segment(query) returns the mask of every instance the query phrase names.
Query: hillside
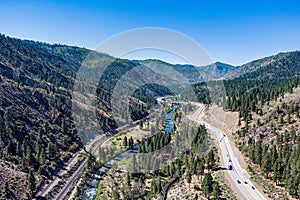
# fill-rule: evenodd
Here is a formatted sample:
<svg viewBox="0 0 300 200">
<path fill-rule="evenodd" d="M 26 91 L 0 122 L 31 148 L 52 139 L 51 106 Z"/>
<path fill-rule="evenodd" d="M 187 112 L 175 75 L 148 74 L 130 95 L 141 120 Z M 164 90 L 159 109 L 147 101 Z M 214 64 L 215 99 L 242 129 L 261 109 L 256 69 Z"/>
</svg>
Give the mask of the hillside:
<svg viewBox="0 0 300 200">
<path fill-rule="evenodd" d="M 13 192 L 15 185 L 19 183 L 20 187 L 14 198 L 28 198 L 43 181 L 50 178 L 54 174 L 61 168 L 64 162 L 70 158 L 72 154 L 82 148 L 83 144 L 78 133 L 73 125 L 70 109 L 71 103 L 69 90 L 72 88 L 72 78 L 83 60 L 90 51 L 85 49 L 60 45 L 51 45 L 29 41 L 25 41 L 11 38 L 0 35 L 0 97 L 0 159 L 9 164 L 1 165 L 1 171 L 11 171 L 11 173 L 2 173 L 1 176 L 5 178 L 7 190 Z M 29 184 L 23 184 L 23 182 L 27 182 L 27 178 L 32 172 L 36 180 L 35 185 L 30 188 L 22 188 Z M 15 174 L 23 174 L 20 172 L 29 173 L 21 176 L 18 182 L 14 181 L 15 177 L 9 177 Z M 0 187 L 1 197 L 12 198 L 11 194 L 3 194 L 3 187 Z"/>
<path fill-rule="evenodd" d="M 258 170 L 252 170 L 255 178 L 256 179 L 263 184 L 264 189 L 272 199 L 282 199 L 289 194 L 296 199 L 300 197 L 300 192 L 299 187 L 300 183 L 299 174 L 300 149 L 299 108 L 300 110 L 299 101 L 300 88 L 298 87 L 291 93 L 285 93 L 285 95 L 271 101 L 267 104 L 262 106 L 261 112 L 257 113 L 252 113 L 252 119 L 246 126 L 245 124 L 241 126 L 239 131 L 234 134 L 242 152 L 249 158 L 250 168 Z M 284 189 L 288 192 L 286 193 L 282 190 Z"/>
<path fill-rule="evenodd" d="M 282 53 L 269 57 L 254 61 L 242 66 L 231 75 L 237 78 L 224 82 L 228 84 L 228 94 L 227 108 L 231 110 L 238 110 L 240 113 L 240 130 L 236 132 L 235 136 L 240 148 L 249 159 L 250 169 L 260 169 L 258 170 L 251 170 L 255 178 L 263 184 L 264 189 L 272 199 L 279 199 L 286 198 L 287 193 L 297 199 L 300 195 L 299 187 L 300 183 L 299 176 L 299 140 L 300 139 L 298 122 L 299 114 L 299 85 L 300 59 L 300 51 Z M 285 189 L 286 193 L 281 189 Z"/>
<path fill-rule="evenodd" d="M 227 77 L 225 76 L 239 69 L 239 67 L 234 66 L 224 63 L 220 62 L 216 62 L 216 63 L 210 65 L 198 67 L 197 68 L 208 76 L 214 78 L 212 79 L 217 79 Z"/>
<path fill-rule="evenodd" d="M 5 181 L 0 190 L 0 198 L 7 198 L 28 199 L 43 183 L 48 180 L 62 168 L 65 162 L 97 133 L 87 135 L 77 131 L 72 114 L 72 92 L 75 76 L 82 63 L 91 51 L 83 48 L 60 45 L 51 45 L 44 43 L 12 38 L 0 35 L 0 144 L 0 160 L 6 162 L 0 165 L 0 175 Z M 110 61 L 110 64 L 102 75 L 97 90 L 97 114 L 98 122 L 101 128 L 98 133 L 106 131 L 114 132 L 117 127 L 116 121 L 111 116 L 111 111 L 117 109 L 110 104 L 111 92 L 123 74 L 139 65 L 133 62 L 114 58 L 107 55 L 93 52 L 94 57 L 101 61 Z M 133 92 L 130 104 L 130 112 L 132 120 L 138 120 L 148 115 L 147 110 L 149 105 L 156 103 L 152 95 L 160 95 L 171 94 L 170 90 L 158 85 L 149 85 Z M 14 191 L 16 183 L 20 185 L 19 192 L 12 196 L 4 191 Z M 13 174 L 20 174 L 20 179 L 16 179 Z M 90 69 L 92 73 L 97 74 L 97 69 Z M 143 102 L 137 101 L 134 97 L 141 98 Z"/>
<path fill-rule="evenodd" d="M 239 111 L 239 123 L 240 129 L 236 134 L 237 141 L 242 147 L 244 154 L 249 156 L 250 160 L 264 172 L 266 179 L 272 179 L 278 185 L 284 187 L 293 197 L 299 197 L 299 172 L 294 169 L 299 169 L 299 129 L 298 125 L 299 111 L 299 103 L 297 99 L 285 103 L 285 95 L 299 90 L 300 51 L 284 53 L 254 61 L 238 67 L 218 62 L 212 65 L 198 67 L 190 65 L 174 65 L 158 60 L 133 61 L 114 58 L 108 55 L 82 48 L 63 45 L 52 45 L 44 43 L 25 40 L 21 40 L 0 35 L 0 177 L 4 181 L 0 188 L 0 197 L 6 199 L 27 199 L 31 196 L 46 182 L 54 176 L 75 153 L 82 149 L 86 142 L 101 133 L 117 133 L 117 128 L 126 124 L 140 120 L 148 116 L 150 107 L 157 103 L 155 97 L 175 94 L 183 89 L 186 85 L 193 84 L 192 88 L 197 95 L 197 100 L 204 103 L 213 103 L 209 95 L 211 89 L 217 91 L 213 86 L 223 85 L 226 97 L 218 100 L 227 111 Z M 81 65 L 92 52 L 95 63 L 108 63 L 100 78 L 96 78 L 100 69 L 92 67 L 86 69 L 90 75 L 95 76 L 98 83 L 95 90 L 97 97 L 94 103 L 97 109 L 97 120 L 89 122 L 92 127 L 98 124 L 100 129 L 87 134 L 76 129 L 74 119 L 81 121 L 80 116 L 72 115 L 72 106 L 78 106 L 84 111 L 89 106 L 83 101 L 74 103 L 72 93 L 76 75 Z M 87 76 L 79 85 L 88 84 L 91 77 Z M 139 73 L 139 76 L 127 77 L 130 72 Z M 84 95 L 91 96 L 90 91 L 85 91 Z M 279 167 L 270 169 L 270 163 Z M 115 92 L 119 95 L 117 99 L 113 99 Z M 129 96 L 128 100 L 124 91 L 128 91 Z M 207 85 L 204 81 L 214 80 Z M 271 161 L 270 156 L 277 157 Z M 296 177 L 293 181 L 288 177 Z M 275 172 L 279 174 L 274 179 Z"/>
<path fill-rule="evenodd" d="M 171 75 L 175 74 L 174 76 L 178 76 L 178 80 L 179 82 L 181 77 L 181 82 L 195 83 L 198 82 L 221 78 L 239 68 L 231 65 L 219 62 L 210 65 L 204 66 L 183 65 L 179 64 L 172 64 L 159 60 L 151 59 L 147 59 L 149 60 L 137 61 L 138 62 L 152 68 L 158 68 L 161 72 L 163 68 L 164 69 L 166 74 Z"/>
<path fill-rule="evenodd" d="M 186 84 L 188 84 L 192 82 L 197 82 L 203 80 L 204 76 L 204 74 L 202 74 L 198 71 L 196 67 L 191 65 L 174 65 L 160 60 L 152 59 L 147 59 L 149 60 L 138 61 L 139 63 L 148 67 L 149 67 L 155 71 L 159 71 L 166 75 L 166 76 L 173 77 L 179 82 Z"/>
<path fill-rule="evenodd" d="M 57 173 L 72 156 L 76 152 L 82 148 L 86 142 L 100 134 L 109 132 L 113 134 L 117 132 L 117 128 L 130 122 L 139 120 L 149 115 L 148 109 L 157 102 L 154 97 L 174 94 L 174 90 L 179 92 L 181 80 L 173 76 L 164 77 L 161 70 L 156 71 L 141 64 L 129 60 L 117 59 L 107 55 L 82 48 L 56 44 L 52 45 L 44 43 L 12 38 L 0 34 L 0 151 L 0 160 L 5 162 L 0 165 L 0 175 L 7 181 L 0 189 L 0 198 L 10 198 L 25 199 L 34 194 L 40 187 Z M 89 96 L 94 95 L 83 86 L 93 80 L 98 82 L 95 92 L 97 97 L 95 103 L 97 110 L 96 114 L 97 120 L 84 116 L 72 115 L 72 107 L 78 108 L 84 113 L 88 113 L 87 104 L 83 101 L 74 100 L 73 88 L 78 71 L 85 61 L 90 65 L 85 69 L 85 80 L 77 80 L 77 83 L 85 95 Z M 86 125 L 93 128 L 89 131 L 77 130 L 74 122 L 75 118 L 78 122 L 87 121 Z M 14 173 L 21 177 L 16 181 L 21 187 L 15 197 L 4 191 L 13 191 L 16 184 Z M 128 72 L 139 73 L 120 85 L 120 80 L 127 76 Z M 122 91 L 129 91 L 129 105 Z M 114 92 L 122 98 L 113 99 Z M 101 77 L 97 77 L 104 68 Z M 100 129 L 92 129 L 98 125 Z M 153 83 L 154 79 L 158 83 Z"/>
<path fill-rule="evenodd" d="M 277 199 L 292 198 L 298 199 L 300 195 L 300 176 L 299 171 L 300 151 L 299 140 L 300 142 L 299 127 L 299 92 L 300 80 L 298 75 L 300 71 L 300 54 L 297 52 L 281 53 L 275 56 L 262 59 L 242 66 L 234 73 L 239 74 L 239 72 L 244 73 L 235 78 L 227 80 L 217 81 L 212 84 L 206 83 L 198 83 L 193 85 L 195 91 L 198 95 L 198 101 L 205 103 L 221 103 L 227 111 L 239 111 L 239 130 L 234 134 L 236 141 L 244 155 L 248 157 L 249 169 L 252 174 L 254 179 L 262 185 L 265 193 L 272 199 Z M 224 85 L 226 93 L 226 98 L 220 98 L 213 102 L 208 95 L 212 91 L 214 91 L 213 85 Z"/>
<path fill-rule="evenodd" d="M 268 57 L 253 61 L 243 65 L 239 68 L 231 73 L 225 76 L 225 78 L 230 79 L 238 78 L 243 79 L 253 79 L 276 78 L 286 78 L 291 77 L 298 74 L 300 70 L 300 51 L 293 51 L 295 52 L 280 53 L 276 55 Z"/>
</svg>

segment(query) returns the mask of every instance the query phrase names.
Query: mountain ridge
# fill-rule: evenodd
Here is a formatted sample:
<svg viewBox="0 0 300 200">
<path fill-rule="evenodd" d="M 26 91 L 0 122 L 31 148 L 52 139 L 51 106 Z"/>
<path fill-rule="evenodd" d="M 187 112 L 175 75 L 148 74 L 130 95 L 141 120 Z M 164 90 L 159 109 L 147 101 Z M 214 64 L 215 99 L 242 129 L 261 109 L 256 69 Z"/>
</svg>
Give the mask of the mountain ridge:
<svg viewBox="0 0 300 200">
<path fill-rule="evenodd" d="M 74 153 L 83 147 L 84 140 L 88 140 L 91 138 L 82 138 L 75 127 L 71 111 L 72 101 L 72 91 L 76 74 L 82 63 L 92 51 L 85 48 L 56 44 L 51 45 L 46 43 L 7 37 L 0 33 L 0 156 L 1 160 L 11 164 L 8 168 L 17 172 L 22 172 L 22 181 L 26 184 L 26 174 L 33 172 L 39 184 L 50 179 Z M 98 89 L 99 98 L 97 102 L 99 106 L 99 112 L 98 119 L 104 131 L 113 131 L 116 127 L 116 121 L 108 114 L 113 108 L 107 103 L 110 99 L 111 91 L 121 77 L 129 71 L 141 65 L 153 66 L 153 75 L 155 75 L 155 69 L 160 70 L 159 80 L 163 80 L 165 74 L 172 78 L 169 82 L 178 87 L 185 83 L 197 83 L 211 80 L 230 79 L 255 79 L 278 78 L 288 78 L 300 74 L 300 51 L 283 53 L 253 61 L 239 67 L 220 62 L 205 66 L 198 66 L 167 63 L 157 59 L 150 59 L 142 61 L 119 59 L 95 52 L 95 56 L 113 60 L 102 77 L 106 82 L 101 83 Z M 136 105 L 131 105 L 134 120 L 139 120 L 147 115 L 146 107 L 155 103 L 151 95 L 161 95 L 172 93 L 164 88 L 153 84 L 148 87 L 134 92 L 136 98 L 140 98 L 148 105 L 144 107 L 137 101 Z M 235 96 L 230 99 L 229 106 L 235 107 L 239 105 L 239 98 Z M 16 195 L 19 199 L 27 198 L 31 195 L 23 188 L 24 192 Z M 253 84 L 253 88 L 245 87 L 247 91 L 258 90 L 257 86 Z M 150 87 L 154 88 L 151 92 L 146 93 Z M 0 193 L 4 190 L 4 186 L 0 186 Z M 19 184 L 12 181 L 9 185 Z M 162 68 L 169 69 L 162 73 Z"/>
<path fill-rule="evenodd" d="M 145 65 L 149 67 L 155 67 L 159 66 L 162 67 L 169 68 L 169 71 L 174 70 L 178 72 L 188 79 L 190 83 L 194 83 L 198 82 L 205 81 L 222 78 L 222 77 L 231 72 L 237 69 L 238 67 L 228 64 L 220 62 L 216 62 L 212 64 L 204 66 L 196 66 L 189 64 L 173 64 L 157 59 L 148 59 L 139 61 L 135 60 L 135 62 L 138 62 Z"/>
<path fill-rule="evenodd" d="M 248 76 L 244 74 L 248 74 L 252 73 L 251 77 L 253 78 L 257 78 L 258 76 L 259 75 L 254 75 L 256 71 L 261 70 L 261 71 L 257 73 L 267 73 L 271 74 L 276 72 L 277 71 L 272 71 L 272 67 L 282 71 L 282 67 L 283 68 L 289 67 L 286 65 L 299 61 L 299 54 L 300 54 L 298 50 L 295 51 L 281 52 L 277 54 L 270 56 L 261 58 L 247 63 L 242 65 L 236 70 L 224 76 L 225 79 L 231 79 L 238 78 L 242 76 Z M 299 71 L 299 66 L 295 66 L 294 72 Z M 290 63 L 289 63 L 289 59 L 295 59 Z M 263 68 L 268 68 L 264 72 Z M 291 57 L 296 57 L 294 58 Z"/>
</svg>

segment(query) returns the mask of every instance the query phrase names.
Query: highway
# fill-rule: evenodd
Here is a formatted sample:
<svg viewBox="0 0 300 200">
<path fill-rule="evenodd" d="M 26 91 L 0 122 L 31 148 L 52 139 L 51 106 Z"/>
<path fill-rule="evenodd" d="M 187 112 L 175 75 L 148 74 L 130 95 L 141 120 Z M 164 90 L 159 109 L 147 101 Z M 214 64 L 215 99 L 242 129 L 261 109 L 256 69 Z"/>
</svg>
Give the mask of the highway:
<svg viewBox="0 0 300 200">
<path fill-rule="evenodd" d="M 266 199 L 262 193 L 256 188 L 255 188 L 250 179 L 249 180 L 250 176 L 246 170 L 241 167 L 235 154 L 234 151 L 235 146 L 234 146 L 224 132 L 218 128 L 200 119 L 200 115 L 205 108 L 204 106 L 196 103 L 199 107 L 196 112 L 186 117 L 191 120 L 198 123 L 205 125 L 212 135 L 213 138 L 217 139 L 218 143 L 220 147 L 222 158 L 226 168 L 227 168 L 227 164 L 231 164 L 233 168 L 232 170 L 227 170 L 228 176 L 232 185 L 237 193 L 239 199 L 246 200 L 264 200 Z"/>
</svg>

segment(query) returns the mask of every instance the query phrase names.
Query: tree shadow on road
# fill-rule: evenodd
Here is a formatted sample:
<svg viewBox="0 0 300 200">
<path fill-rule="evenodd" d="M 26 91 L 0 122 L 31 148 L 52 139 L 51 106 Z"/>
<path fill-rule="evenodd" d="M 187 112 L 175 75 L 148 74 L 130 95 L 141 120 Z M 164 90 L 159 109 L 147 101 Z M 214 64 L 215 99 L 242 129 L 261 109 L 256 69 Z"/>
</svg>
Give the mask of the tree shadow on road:
<svg viewBox="0 0 300 200">
<path fill-rule="evenodd" d="M 229 170 L 227 168 L 223 167 L 214 167 L 216 168 L 212 169 L 212 171 L 224 171 Z"/>
</svg>

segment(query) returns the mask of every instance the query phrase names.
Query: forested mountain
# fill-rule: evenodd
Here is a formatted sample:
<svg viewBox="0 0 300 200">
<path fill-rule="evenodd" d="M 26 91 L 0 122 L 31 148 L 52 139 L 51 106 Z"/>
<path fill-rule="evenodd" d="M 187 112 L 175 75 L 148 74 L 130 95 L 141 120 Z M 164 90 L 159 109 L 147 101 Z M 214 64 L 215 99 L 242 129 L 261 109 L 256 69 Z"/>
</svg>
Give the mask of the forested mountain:
<svg viewBox="0 0 300 200">
<path fill-rule="evenodd" d="M 78 133 L 73 124 L 70 110 L 71 106 L 70 91 L 72 87 L 72 79 L 89 50 L 61 45 L 52 45 L 10 38 L 1 34 L 0 39 L 0 156 L 0 162 L 6 161 L 5 167 L 1 169 L 1 180 L 7 181 L 6 185 L 1 184 L 1 191 L 5 191 L 6 198 L 19 198 L 28 198 L 25 196 L 34 192 L 43 179 L 51 177 L 62 165 L 64 161 L 70 158 L 73 153 L 79 150 L 83 145 Z M 30 179 L 36 177 L 35 184 L 30 186 L 30 188 L 22 188 L 16 189 L 17 186 L 27 182 L 26 176 L 22 176 L 10 177 L 6 172 L 8 167 L 14 175 L 19 171 L 31 174 Z M 27 187 L 27 183 L 23 186 Z"/>
<path fill-rule="evenodd" d="M 299 114 L 299 90 L 300 80 L 299 76 L 300 70 L 300 51 L 281 53 L 275 56 L 270 61 L 270 57 L 266 59 L 269 63 L 262 66 L 253 71 L 244 74 L 230 81 L 226 81 L 227 87 L 228 100 L 226 105 L 229 110 L 239 110 L 241 119 L 239 123 L 241 127 L 236 134 L 242 150 L 250 159 L 255 167 L 259 166 L 259 171 L 261 176 L 272 181 L 277 185 L 282 186 L 289 194 L 295 198 L 300 198 L 300 173 L 299 169 L 300 165 L 300 132 L 298 128 Z M 275 189 L 265 183 L 265 190 L 274 198 L 283 198 L 287 195 L 280 192 L 274 192 Z M 240 123 L 243 119 L 244 123 Z"/>
<path fill-rule="evenodd" d="M 174 73 L 178 73 L 187 79 L 189 83 L 194 83 L 204 81 L 221 78 L 230 73 L 238 69 L 240 67 L 237 67 L 227 64 L 219 62 L 214 63 L 210 65 L 204 66 L 185 65 L 177 64 L 172 64 L 164 62 L 164 61 L 152 59 L 147 59 L 149 60 L 135 61 L 144 65 L 161 69 L 165 69 L 168 74 Z"/>
<path fill-rule="evenodd" d="M 112 93 L 122 76 L 134 69 L 143 65 L 142 63 L 133 62 L 129 60 L 117 59 L 110 56 L 82 48 L 56 44 L 52 45 L 44 43 L 12 38 L 0 34 L 0 146 L 0 177 L 8 182 L 0 186 L 0 196 L 7 198 L 27 198 L 35 192 L 45 181 L 53 176 L 73 154 L 80 149 L 88 138 L 76 129 L 71 109 L 72 105 L 72 91 L 77 72 L 89 54 L 99 59 L 109 63 L 99 80 L 96 91 L 97 97 L 96 101 L 98 122 L 103 132 L 114 132 L 119 126 L 110 112 L 121 109 L 113 106 L 123 105 L 125 101 L 121 97 L 117 105 L 111 105 Z M 156 83 L 151 83 L 151 78 L 155 77 L 158 82 L 164 83 L 173 88 L 180 88 L 181 79 L 172 78 L 166 79 L 161 73 L 156 73 L 154 68 L 144 72 L 137 82 L 143 83 L 142 79 L 147 79 L 146 75 L 152 75 L 146 84 L 132 91 L 129 108 L 131 120 L 136 121 L 148 115 L 147 109 L 156 102 L 154 97 L 175 94 L 169 88 Z M 180 71 L 189 71 L 183 66 L 171 65 Z M 91 72 L 97 75 L 97 69 L 89 68 Z M 23 187 L 16 190 L 17 184 Z M 13 194 L 14 189 L 19 192 Z M 157 64 L 156 69 L 161 66 Z M 12 171 L 8 175 L 7 171 Z"/>
<path fill-rule="evenodd" d="M 26 199 L 44 182 L 57 172 L 70 157 L 83 146 L 85 138 L 79 133 L 75 127 L 71 110 L 72 102 L 71 96 L 76 73 L 87 56 L 91 51 L 83 48 L 60 45 L 51 45 L 44 43 L 17 39 L 0 35 L 0 161 L 0 174 L 1 180 L 7 180 L 5 184 L 0 185 L 0 197 Z M 113 58 L 107 55 L 94 52 L 99 58 L 112 61 L 100 78 L 97 88 L 98 104 L 98 122 L 104 131 L 114 131 L 117 127 L 116 123 L 109 113 L 113 109 L 110 104 L 111 92 L 121 76 L 138 65 L 134 62 Z M 171 94 L 163 86 L 149 85 L 134 92 L 130 108 L 133 120 L 137 120 L 147 115 L 147 106 L 133 99 L 138 97 L 147 104 L 152 104 L 156 102 L 151 95 L 158 95 Z M 34 183 L 27 187 L 30 180 Z M 144 95 L 146 87 L 148 95 Z M 15 189 L 19 185 L 24 188 Z M 15 194 L 11 191 L 17 190 Z"/>
<path fill-rule="evenodd" d="M 294 77 L 287 79 L 277 78 L 260 80 L 260 79 L 247 80 L 241 79 L 225 81 L 227 92 L 226 108 L 233 111 L 239 111 L 240 115 L 239 125 L 240 129 L 236 134 L 239 141 L 243 141 L 240 147 L 256 166 L 260 166 L 261 175 L 272 180 L 277 184 L 283 186 L 292 196 L 299 198 L 300 192 L 298 189 L 300 184 L 299 157 L 300 143 L 299 145 L 300 138 L 298 126 L 295 122 L 299 121 L 299 104 L 298 100 L 287 103 L 282 102 L 285 97 L 295 93 L 296 96 L 299 96 L 299 89 L 300 81 L 299 77 Z M 267 191 L 274 194 L 269 188 Z"/>
<path fill-rule="evenodd" d="M 163 73 L 167 76 L 174 77 L 179 81 L 177 82 L 186 83 L 193 83 L 201 81 L 205 80 L 204 79 L 204 74 L 201 73 L 195 66 L 191 65 L 176 65 L 165 62 L 160 60 L 152 59 L 147 59 L 149 60 L 136 61 L 155 70 L 159 71 Z"/>
<path fill-rule="evenodd" d="M 55 174 L 72 155 L 83 147 L 86 138 L 75 128 L 74 119 L 72 115 L 72 91 L 76 74 L 86 57 L 90 54 L 91 50 L 63 45 L 51 45 L 44 43 L 17 39 L 0 35 L 0 180 L 6 180 L 0 187 L 0 197 L 7 198 L 25 199 L 32 195 L 41 184 Z M 225 109 L 239 112 L 241 129 L 237 134 L 240 139 L 249 136 L 244 150 L 255 164 L 278 184 L 284 186 L 292 195 L 299 197 L 300 180 L 299 163 L 299 132 L 297 128 L 289 126 L 299 119 L 299 102 L 279 105 L 271 116 L 264 107 L 279 99 L 283 99 L 287 93 L 293 93 L 300 84 L 300 51 L 295 52 L 283 53 L 251 62 L 240 67 L 236 67 L 218 62 L 213 65 L 198 67 L 190 65 L 174 65 L 158 60 L 133 61 L 114 58 L 105 54 L 94 52 L 100 59 L 111 61 L 99 80 L 96 91 L 97 97 L 96 101 L 98 122 L 103 132 L 110 132 L 114 133 L 119 124 L 112 112 L 119 109 L 118 105 L 122 105 L 126 101 L 121 98 L 116 106 L 111 104 L 112 94 L 120 79 L 128 72 L 145 65 L 151 69 L 151 73 L 158 81 L 174 88 L 179 88 L 184 84 L 194 83 L 193 88 L 198 96 L 198 101 L 211 104 L 213 100 L 209 97 L 211 85 L 201 81 L 218 79 L 210 83 L 224 85 L 226 98 L 219 99 Z M 147 82 L 143 82 L 150 71 L 144 71 L 144 75 L 137 78 L 137 82 L 144 85 L 132 91 L 129 108 L 132 121 L 139 120 L 147 116 L 149 107 L 157 102 L 155 97 L 175 94 L 168 87 L 155 83 Z M 276 139 L 275 145 L 270 145 L 266 135 L 260 134 L 254 138 L 249 135 L 259 131 L 256 126 L 264 126 Z M 270 122 L 275 120 L 280 121 L 276 126 Z M 279 167 L 270 169 L 270 163 Z M 267 119 L 260 118 L 257 123 L 257 116 L 263 116 Z M 225 76 L 230 80 L 219 80 Z M 96 74 L 97 70 L 89 69 Z M 293 181 L 288 177 L 296 177 Z M 165 71 L 161 69 L 170 69 Z"/>
<path fill-rule="evenodd" d="M 272 180 L 275 184 L 283 187 L 291 195 L 296 198 L 300 198 L 300 173 L 299 169 L 300 163 L 300 133 L 298 128 L 299 114 L 299 92 L 300 80 L 299 76 L 300 70 L 300 51 L 283 53 L 270 57 L 261 59 L 242 66 L 236 71 L 232 73 L 232 79 L 220 81 L 216 81 L 212 83 L 198 83 L 193 85 L 194 90 L 198 95 L 198 101 L 208 104 L 212 103 L 222 103 L 225 109 L 232 111 L 238 111 L 240 119 L 238 124 L 240 128 L 235 135 L 242 151 L 249 157 L 254 166 L 252 167 L 258 167 L 262 177 Z M 224 98 L 219 98 L 214 102 L 209 95 L 214 90 L 214 85 L 223 85 L 220 88 L 225 90 Z M 282 198 L 286 195 L 272 192 L 269 186 L 264 185 L 265 189 L 274 198 Z M 256 169 L 251 171 L 257 173 Z M 294 95 L 293 99 L 289 98 Z M 222 93 L 222 91 L 217 92 Z"/>
<path fill-rule="evenodd" d="M 214 79 L 224 78 L 226 75 L 231 73 L 239 69 L 239 67 L 238 66 L 234 66 L 224 63 L 220 62 L 216 62 L 216 63 L 210 65 L 198 67 L 199 70 L 204 73 L 208 76 L 213 78 Z"/>
<path fill-rule="evenodd" d="M 257 78 L 261 79 L 268 78 L 286 78 L 291 77 L 298 74 L 300 70 L 300 65 L 299 61 L 300 57 L 300 51 L 294 51 L 292 52 L 282 53 L 272 56 L 253 61 L 243 65 L 236 70 L 229 74 L 224 77 L 227 79 L 233 79 L 238 77 L 242 79 L 253 79 Z"/>
<path fill-rule="evenodd" d="M 259 166 L 259 171 L 261 176 L 272 181 L 277 185 L 284 187 L 289 194 L 296 198 L 300 198 L 300 174 L 299 170 L 300 166 L 300 147 L 299 112 L 300 108 L 299 103 L 299 87 L 293 93 L 289 93 L 270 102 L 268 105 L 262 106 L 262 111 L 258 114 L 253 114 L 253 120 L 248 124 L 244 126 L 236 133 L 241 149 L 250 159 L 253 163 L 253 168 Z M 270 187 L 265 187 L 268 192 L 272 194 L 272 198 L 281 198 L 287 195 L 278 192 L 274 193 L 274 189 Z"/>
</svg>

